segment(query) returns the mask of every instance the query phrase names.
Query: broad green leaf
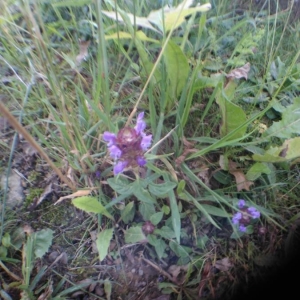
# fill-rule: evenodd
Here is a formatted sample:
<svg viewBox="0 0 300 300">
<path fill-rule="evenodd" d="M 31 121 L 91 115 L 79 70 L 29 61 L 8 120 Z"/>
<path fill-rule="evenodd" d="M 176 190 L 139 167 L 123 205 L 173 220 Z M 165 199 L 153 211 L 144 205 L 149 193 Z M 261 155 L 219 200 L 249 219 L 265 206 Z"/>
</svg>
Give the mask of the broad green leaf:
<svg viewBox="0 0 300 300">
<path fill-rule="evenodd" d="M 148 191 L 146 189 L 142 188 L 140 184 L 136 181 L 134 186 L 135 186 L 133 193 L 136 198 L 141 201 L 149 204 L 156 203 L 156 199 L 152 197 Z"/>
<path fill-rule="evenodd" d="M 158 197 L 162 197 L 166 196 L 166 195 L 169 191 L 174 189 L 175 188 L 177 184 L 169 181 L 162 184 L 158 184 L 152 183 L 149 184 L 149 189 L 150 193 Z"/>
<path fill-rule="evenodd" d="M 113 229 L 104 229 L 104 230 L 98 233 L 96 241 L 97 249 L 99 254 L 99 258 L 100 262 L 107 256 L 110 243 L 113 236 Z"/>
<path fill-rule="evenodd" d="M 8 248 L 11 244 L 11 238 L 9 233 L 5 233 L 3 237 L 2 238 L 2 244 L 3 246 Z"/>
<path fill-rule="evenodd" d="M 192 8 L 188 8 L 192 5 L 193 1 L 189 0 L 184 2 L 176 7 L 171 9 L 167 6 L 161 9 L 151 12 L 148 16 L 148 20 L 154 24 L 162 31 L 169 32 L 172 28 L 176 29 L 177 28 L 186 21 L 185 18 L 190 15 L 197 12 L 205 12 L 212 8 L 209 3 L 199 6 Z"/>
<path fill-rule="evenodd" d="M 148 242 L 153 246 L 155 247 L 155 250 L 159 259 L 161 259 L 163 256 L 165 252 L 167 246 L 165 242 L 161 239 L 157 238 L 155 235 L 149 234 L 147 237 Z"/>
<path fill-rule="evenodd" d="M 103 9 L 102 13 L 108 17 L 116 21 L 123 23 L 125 22 L 126 23 L 124 19 L 123 18 L 123 14 L 126 14 L 126 16 L 130 21 L 131 25 L 135 26 L 134 25 L 142 27 L 153 30 L 154 31 L 159 32 L 158 30 L 154 28 L 146 17 L 139 17 L 130 13 L 126 13 L 123 11 L 119 9 L 120 13 L 112 11 L 104 11 Z"/>
<path fill-rule="evenodd" d="M 145 221 L 146 221 L 150 220 L 151 216 L 156 212 L 153 203 L 149 204 L 144 202 L 141 202 L 139 205 L 139 211 L 141 214 L 144 220 Z"/>
<path fill-rule="evenodd" d="M 159 229 L 155 229 L 154 232 L 156 234 L 157 234 L 166 239 L 171 239 L 175 238 L 175 234 L 173 230 L 169 227 L 167 226 L 163 226 L 163 227 Z"/>
<path fill-rule="evenodd" d="M 178 243 L 180 243 L 180 239 L 181 223 L 180 215 L 179 210 L 177 203 L 177 201 L 173 190 L 168 193 L 169 197 L 171 212 L 172 225 L 174 230 L 175 236 Z"/>
<path fill-rule="evenodd" d="M 292 99 L 294 103 L 286 108 L 282 113 L 282 118 L 281 120 L 277 122 L 273 122 L 273 124 L 265 131 L 264 135 L 268 136 L 269 135 L 276 136 L 280 138 L 291 138 L 293 134 L 295 134 L 299 135 L 300 133 L 300 97 Z"/>
<path fill-rule="evenodd" d="M 279 147 L 272 147 L 269 149 L 262 155 L 255 154 L 252 156 L 253 160 L 263 162 L 270 162 L 274 163 L 279 162 L 284 162 L 300 157 L 300 137 L 298 137 L 291 139 L 287 140 Z"/>
<path fill-rule="evenodd" d="M 271 171 L 267 163 L 262 163 L 258 162 L 254 164 L 253 164 L 251 168 L 250 168 L 246 174 L 246 179 L 250 181 L 253 181 L 260 177 L 262 173 L 266 174 L 270 174 L 271 172 Z"/>
<path fill-rule="evenodd" d="M 163 217 L 163 212 L 158 212 L 154 214 L 150 217 L 150 222 L 154 225 L 156 226 L 161 221 Z"/>
<path fill-rule="evenodd" d="M 189 66 L 188 61 L 186 57 L 182 51 L 180 47 L 170 40 L 167 45 L 163 55 L 165 61 L 167 72 L 171 87 L 173 95 L 178 96 L 181 92 L 186 83 L 189 73 Z"/>
<path fill-rule="evenodd" d="M 84 197 L 79 197 L 72 200 L 73 205 L 78 208 L 87 212 L 97 213 L 102 214 L 109 218 L 109 219 L 114 220 L 113 216 L 106 210 L 104 206 L 100 203 L 96 197 L 88 196 L 82 196 Z"/>
<path fill-rule="evenodd" d="M 190 15 L 199 12 L 205 12 L 212 8 L 209 3 L 199 6 L 192 8 L 188 7 L 192 5 L 193 1 L 189 0 L 184 3 L 179 5 L 175 8 L 170 9 L 168 6 L 166 6 L 159 10 L 153 11 L 146 17 L 141 17 L 125 12 L 118 8 L 119 13 L 112 11 L 102 11 L 103 14 L 112 19 L 119 22 L 127 24 L 124 18 L 125 13 L 126 17 L 130 22 L 132 26 L 136 25 L 148 29 L 150 29 L 156 32 L 160 32 L 156 28 L 151 25 L 154 24 L 159 28 L 161 32 L 165 31 L 166 32 L 170 31 L 173 27 L 175 29 L 185 22 L 185 18 Z"/>
<path fill-rule="evenodd" d="M 126 244 L 135 243 L 143 241 L 147 240 L 146 239 L 146 237 L 143 232 L 141 227 L 137 226 L 132 226 L 134 227 L 131 227 L 127 230 L 125 232 L 125 242 Z"/>
<path fill-rule="evenodd" d="M 128 180 L 125 179 L 121 177 L 115 177 L 111 178 L 108 178 L 107 181 L 110 187 L 119 194 L 125 194 L 130 195 L 133 193 L 134 187 L 134 183 L 129 183 Z"/>
<path fill-rule="evenodd" d="M 163 207 L 161 209 L 165 215 L 169 215 L 170 211 L 170 207 L 166 205 L 163 205 Z"/>
<path fill-rule="evenodd" d="M 127 224 L 133 220 L 135 213 L 135 208 L 133 200 L 132 202 L 129 202 L 121 212 L 121 218 L 125 224 Z"/>
<path fill-rule="evenodd" d="M 24 231 L 22 227 L 17 227 L 13 232 L 11 236 L 11 245 L 16 249 L 20 249 L 25 241 L 25 235 Z"/>
<path fill-rule="evenodd" d="M 33 251 L 35 255 L 35 258 L 41 258 L 48 250 L 52 243 L 53 235 L 54 232 L 50 229 L 44 229 L 33 233 L 34 245 Z"/>
<path fill-rule="evenodd" d="M 233 131 L 235 131 L 235 133 L 231 135 L 230 140 L 241 138 L 245 135 L 247 127 L 244 125 L 247 120 L 245 112 L 238 106 L 232 102 L 234 96 L 236 85 L 233 81 L 229 82 L 224 90 L 221 87 L 219 92 L 217 93 L 216 100 L 221 110 L 222 118 L 222 124 L 220 129 L 220 133 L 222 137 L 226 136 Z"/>
</svg>

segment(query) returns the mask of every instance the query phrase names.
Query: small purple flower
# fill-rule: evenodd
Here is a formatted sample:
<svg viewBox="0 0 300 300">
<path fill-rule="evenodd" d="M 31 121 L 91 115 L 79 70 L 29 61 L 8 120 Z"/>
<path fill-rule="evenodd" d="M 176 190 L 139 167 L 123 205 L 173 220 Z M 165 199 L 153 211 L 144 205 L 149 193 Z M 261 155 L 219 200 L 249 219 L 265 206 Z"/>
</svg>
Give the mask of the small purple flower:
<svg viewBox="0 0 300 300">
<path fill-rule="evenodd" d="M 238 201 L 238 206 L 241 210 L 245 205 L 245 200 L 241 199 Z"/>
<path fill-rule="evenodd" d="M 241 212 L 237 212 L 236 215 L 235 213 L 232 219 L 233 224 L 238 225 L 240 220 L 241 220 L 242 216 L 242 213 Z"/>
<path fill-rule="evenodd" d="M 137 118 L 136 126 L 133 128 L 129 127 L 125 127 L 119 130 L 120 131 L 116 134 L 109 132 L 104 132 L 103 137 L 104 141 L 106 141 L 111 158 L 115 159 L 114 174 L 116 175 L 124 171 L 125 168 L 128 167 L 145 166 L 147 162 L 144 156 L 144 152 L 150 147 L 152 139 L 152 135 L 147 135 L 144 131 L 146 127 L 146 122 L 143 120 L 144 116 L 144 112 L 141 112 Z"/>
<path fill-rule="evenodd" d="M 141 144 L 140 144 L 143 151 L 145 151 L 150 147 L 152 139 L 152 135 L 145 135 L 143 132 L 142 135 L 142 139 Z"/>
<path fill-rule="evenodd" d="M 144 120 L 143 121 L 144 113 L 145 112 L 141 112 L 138 116 L 137 118 L 137 122 L 135 127 L 134 128 L 138 134 L 140 133 L 144 133 L 143 132 L 145 129 L 146 128 L 146 124 Z"/>
<path fill-rule="evenodd" d="M 146 165 L 147 162 L 145 158 L 143 157 L 137 157 L 137 159 L 136 160 L 139 166 L 143 166 Z"/>
<path fill-rule="evenodd" d="M 253 219 L 256 219 L 260 217 L 260 213 L 257 209 L 253 207 L 249 207 L 247 210 L 250 215 L 251 215 Z"/>
<path fill-rule="evenodd" d="M 245 200 L 241 199 L 240 199 L 237 204 L 237 205 L 240 210 L 240 211 L 234 214 L 232 219 L 232 223 L 237 226 L 241 232 L 246 232 L 247 228 L 247 227 L 251 222 L 253 219 L 257 219 L 260 217 L 260 213 L 256 208 L 252 207 L 247 207 L 246 202 Z"/>
<path fill-rule="evenodd" d="M 116 135 L 113 133 L 109 132 L 105 131 L 107 132 L 104 132 L 103 137 L 104 140 L 108 142 L 108 147 L 112 146 L 112 144 L 113 146 L 116 140 Z"/>
<path fill-rule="evenodd" d="M 239 230 L 242 232 L 246 232 L 247 230 L 247 228 L 242 224 L 239 226 Z"/>
<path fill-rule="evenodd" d="M 110 152 L 110 156 L 115 160 L 119 159 L 121 157 L 122 153 L 122 152 L 117 146 L 113 145 L 112 145 L 109 147 L 108 148 Z"/>
<path fill-rule="evenodd" d="M 123 171 L 126 167 L 128 164 L 128 162 L 126 161 L 119 161 L 114 167 L 114 174 L 116 175 L 122 172 L 123 172 Z"/>
</svg>

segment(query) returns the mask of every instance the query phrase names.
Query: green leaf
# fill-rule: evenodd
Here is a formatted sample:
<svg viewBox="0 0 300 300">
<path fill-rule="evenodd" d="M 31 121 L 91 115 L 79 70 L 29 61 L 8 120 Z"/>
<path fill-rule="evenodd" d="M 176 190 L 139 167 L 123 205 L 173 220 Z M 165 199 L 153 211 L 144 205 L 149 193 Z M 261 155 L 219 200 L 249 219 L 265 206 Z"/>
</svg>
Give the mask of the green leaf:
<svg viewBox="0 0 300 300">
<path fill-rule="evenodd" d="M 170 211 L 170 207 L 166 205 L 163 205 L 162 209 L 161 209 L 165 215 L 169 215 Z"/>
<path fill-rule="evenodd" d="M 156 226 L 162 219 L 163 217 L 163 212 L 158 212 L 154 214 L 150 217 L 150 222 L 154 225 Z"/>
<path fill-rule="evenodd" d="M 136 181 L 134 186 L 135 188 L 133 192 L 134 196 L 139 200 L 145 203 L 151 204 L 156 203 L 156 200 L 151 196 L 149 192 L 140 185 L 138 181 Z"/>
<path fill-rule="evenodd" d="M 7 252 L 8 252 L 6 247 L 5 247 L 1 245 L 0 248 L 0 258 L 5 258 L 7 256 Z"/>
<path fill-rule="evenodd" d="M 52 243 L 53 235 L 54 232 L 50 229 L 44 229 L 33 233 L 34 244 L 33 251 L 35 255 L 35 258 L 41 258 L 48 250 Z"/>
<path fill-rule="evenodd" d="M 166 239 L 171 239 L 175 238 L 175 234 L 173 230 L 169 227 L 167 226 L 163 226 L 163 227 L 159 229 L 155 229 L 154 232 L 156 234 L 157 234 Z"/>
<path fill-rule="evenodd" d="M 112 288 L 112 284 L 111 281 L 107 280 L 105 280 L 104 283 L 104 290 L 106 295 L 106 299 L 109 300 L 111 299 Z"/>
<path fill-rule="evenodd" d="M 132 226 L 134 227 L 131 227 L 127 230 L 125 232 L 125 242 L 126 244 L 135 243 L 143 241 L 147 240 L 146 239 L 146 237 L 143 232 L 141 227 L 137 226 Z"/>
<path fill-rule="evenodd" d="M 3 237 L 2 238 L 2 245 L 7 248 L 11 245 L 11 238 L 9 233 L 5 233 Z"/>
<path fill-rule="evenodd" d="M 111 240 L 113 236 L 113 229 L 106 229 L 98 233 L 96 241 L 97 249 L 99 254 L 99 258 L 100 262 L 107 256 Z"/>
<path fill-rule="evenodd" d="M 149 184 L 149 192 L 154 195 L 158 197 L 162 197 L 166 196 L 166 195 L 169 191 L 174 189 L 175 188 L 177 184 L 169 181 L 162 184 L 158 184 L 152 183 Z"/>
<path fill-rule="evenodd" d="M 253 181 L 260 177 L 262 173 L 266 174 L 270 174 L 271 172 L 271 171 L 267 163 L 262 163 L 258 162 L 254 164 L 253 164 L 251 168 L 250 168 L 246 174 L 246 179 L 250 181 Z"/>
<path fill-rule="evenodd" d="M 177 186 L 176 193 L 179 194 L 183 192 L 185 188 L 186 183 L 185 180 L 180 180 L 180 181 Z"/>
<path fill-rule="evenodd" d="M 130 195 L 133 193 L 134 187 L 134 183 L 129 183 L 128 180 L 125 179 L 121 177 L 115 177 L 111 178 L 108 178 L 107 181 L 110 187 L 119 194 L 125 194 Z"/>
<path fill-rule="evenodd" d="M 172 95 L 179 96 L 182 90 L 185 85 L 188 78 L 189 72 L 189 66 L 188 61 L 186 57 L 182 51 L 180 47 L 170 40 L 167 45 L 164 52 L 164 58 L 166 66 L 168 77 L 169 78 L 172 91 Z"/>
<path fill-rule="evenodd" d="M 181 222 L 180 215 L 178 207 L 176 198 L 173 190 L 168 193 L 170 202 L 171 214 L 172 223 L 176 239 L 179 244 L 180 242 L 180 238 Z"/>
<path fill-rule="evenodd" d="M 202 207 L 208 214 L 221 217 L 228 217 L 228 213 L 223 209 L 221 209 L 217 207 L 211 205 L 203 204 L 201 205 Z"/>
<path fill-rule="evenodd" d="M 241 138 L 245 135 L 247 127 L 245 124 L 247 120 L 245 112 L 242 109 L 232 102 L 235 93 L 236 85 L 233 80 L 227 84 L 224 90 L 221 86 L 220 89 L 216 96 L 216 100 L 221 110 L 222 118 L 222 124 L 220 129 L 220 133 L 222 137 L 223 137 L 234 131 L 228 140 L 232 140 L 236 139 Z"/>
<path fill-rule="evenodd" d="M 199 209 L 208 220 L 209 221 L 215 226 L 220 229 L 220 228 L 213 219 L 208 212 L 203 206 L 203 205 L 198 202 L 194 197 L 187 192 L 183 193 L 186 195 L 187 201 L 191 202 Z"/>
<path fill-rule="evenodd" d="M 291 139 L 287 140 L 279 147 L 272 147 L 266 151 L 263 155 L 255 154 L 252 156 L 253 160 L 263 162 L 271 162 L 273 163 L 284 162 L 300 157 L 300 137 L 298 137 Z"/>
<path fill-rule="evenodd" d="M 133 25 L 136 25 L 142 27 L 153 30 L 153 31 L 160 32 L 154 28 L 146 17 L 139 17 L 135 15 L 125 12 L 119 9 L 119 11 L 120 13 L 112 11 L 104 11 L 103 9 L 102 13 L 108 17 L 116 21 L 123 23 L 127 21 L 123 19 L 124 15 L 125 13 L 132 26 Z"/>
<path fill-rule="evenodd" d="M 117 32 L 109 35 L 105 35 L 105 40 L 109 40 L 128 39 L 133 39 L 133 37 L 130 33 L 121 31 L 119 31 Z M 151 38 L 147 37 L 144 32 L 140 31 L 137 31 L 135 37 L 142 41 L 145 41 L 155 43 L 159 43 L 159 41 Z"/>
<path fill-rule="evenodd" d="M 109 218 L 109 219 L 114 220 L 113 216 L 106 210 L 104 206 L 100 203 L 96 197 L 88 196 L 82 196 L 84 197 L 79 197 L 72 200 L 73 205 L 78 208 L 87 212 L 97 213 L 102 214 Z"/>
<path fill-rule="evenodd" d="M 168 11 L 163 11 L 166 9 L 164 8 L 156 11 L 152 11 L 148 16 L 148 20 L 158 26 L 163 33 L 163 29 L 166 32 L 170 31 L 172 28 L 176 29 L 186 21 L 186 17 L 192 14 L 199 12 L 205 12 L 212 8 L 209 3 L 199 6 L 193 8 L 189 8 L 193 1 L 187 1 L 183 3 L 172 9 L 168 8 Z M 164 19 L 164 24 L 163 22 Z"/>
<path fill-rule="evenodd" d="M 143 217 L 144 220 L 146 221 L 150 220 L 151 216 L 156 212 L 153 203 L 150 204 L 142 202 L 139 205 L 139 211 Z"/>
<path fill-rule="evenodd" d="M 177 256 L 181 258 L 189 257 L 189 253 L 187 252 L 191 252 L 191 248 L 190 247 L 186 247 L 182 246 L 174 241 L 170 241 L 169 245 L 172 250 L 176 255 Z"/>
<path fill-rule="evenodd" d="M 201 249 L 204 249 L 206 244 L 209 239 L 207 235 L 204 235 L 204 236 L 197 238 L 197 247 Z"/>
<path fill-rule="evenodd" d="M 23 244 L 25 241 L 25 234 L 23 228 L 19 227 L 13 231 L 13 232 L 11 236 L 11 245 L 16 249 L 20 249 Z"/>
<path fill-rule="evenodd" d="M 282 117 L 281 121 L 275 122 L 265 131 L 264 135 L 266 136 L 270 135 L 275 136 L 286 139 L 287 138 L 291 138 L 293 134 L 295 134 L 299 135 L 300 133 L 300 97 L 293 99 L 293 104 L 287 107 L 282 113 Z"/>
<path fill-rule="evenodd" d="M 147 237 L 148 241 L 151 245 L 155 247 L 155 250 L 159 259 L 161 259 L 163 256 L 165 252 L 167 246 L 165 242 L 161 239 L 158 239 L 155 235 L 149 234 Z"/>
<path fill-rule="evenodd" d="M 125 224 L 127 224 L 133 220 L 135 213 L 135 208 L 133 200 L 132 202 L 129 202 L 121 212 L 121 219 L 123 220 Z"/>
</svg>

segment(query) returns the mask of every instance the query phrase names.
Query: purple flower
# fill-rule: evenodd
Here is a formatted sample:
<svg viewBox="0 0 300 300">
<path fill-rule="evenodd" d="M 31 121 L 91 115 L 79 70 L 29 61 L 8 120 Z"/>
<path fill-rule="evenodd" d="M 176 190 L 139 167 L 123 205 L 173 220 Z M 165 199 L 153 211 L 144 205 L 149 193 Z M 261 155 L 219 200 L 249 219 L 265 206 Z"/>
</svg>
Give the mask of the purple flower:
<svg viewBox="0 0 300 300">
<path fill-rule="evenodd" d="M 146 165 L 147 162 L 145 158 L 143 157 L 137 157 L 137 159 L 136 160 L 139 166 L 143 166 Z"/>
<path fill-rule="evenodd" d="M 260 213 L 257 209 L 253 207 L 249 207 L 247 210 L 250 215 L 251 215 L 253 219 L 256 219 L 260 217 Z"/>
<path fill-rule="evenodd" d="M 119 161 L 114 167 L 114 174 L 116 175 L 122 172 L 123 172 L 123 171 L 126 167 L 128 164 L 128 162 L 126 161 Z"/>
<path fill-rule="evenodd" d="M 241 199 L 238 201 L 238 206 L 241 210 L 245 205 L 245 200 Z"/>
<path fill-rule="evenodd" d="M 242 232 L 246 232 L 247 228 L 247 227 L 251 222 L 253 219 L 257 219 L 260 217 L 260 213 L 256 208 L 252 207 L 247 207 L 246 202 L 245 200 L 241 199 L 240 199 L 237 204 L 237 205 L 240 210 L 240 211 L 234 214 L 232 219 L 232 223 L 237 226 L 240 231 Z"/>
<path fill-rule="evenodd" d="M 150 147 L 152 139 L 152 135 L 148 135 L 148 136 L 143 133 L 142 134 L 142 139 L 141 144 L 140 144 L 143 151 L 145 151 Z"/>
<path fill-rule="evenodd" d="M 109 132 L 105 131 L 107 132 L 104 132 L 103 137 L 104 140 L 108 142 L 108 147 L 112 146 L 112 144 L 113 146 L 116 140 L 116 135 L 113 133 Z"/>
<path fill-rule="evenodd" d="M 134 128 L 138 134 L 143 132 L 145 130 L 146 126 L 146 124 L 144 120 L 143 121 L 144 113 L 145 112 L 141 112 L 138 116 L 137 118 L 137 122 L 135 127 Z"/>
<path fill-rule="evenodd" d="M 240 220 L 241 220 L 242 216 L 242 213 L 241 212 L 237 212 L 236 215 L 235 213 L 232 219 L 233 224 L 238 225 Z"/>
<path fill-rule="evenodd" d="M 247 228 L 242 224 L 239 226 L 239 230 L 242 232 L 246 232 L 247 230 Z"/>
<path fill-rule="evenodd" d="M 144 131 L 146 127 L 146 122 L 143 120 L 144 116 L 144 112 L 141 112 L 137 118 L 136 126 L 133 128 L 129 127 L 125 127 L 119 130 L 120 131 L 116 134 L 109 132 L 104 132 L 103 137 L 104 141 L 106 141 L 111 158 L 115 159 L 114 174 L 116 175 L 124 171 L 125 168 L 128 167 L 145 166 L 147 162 L 144 156 L 144 152 L 150 147 L 152 139 L 152 135 L 147 135 Z"/>
</svg>

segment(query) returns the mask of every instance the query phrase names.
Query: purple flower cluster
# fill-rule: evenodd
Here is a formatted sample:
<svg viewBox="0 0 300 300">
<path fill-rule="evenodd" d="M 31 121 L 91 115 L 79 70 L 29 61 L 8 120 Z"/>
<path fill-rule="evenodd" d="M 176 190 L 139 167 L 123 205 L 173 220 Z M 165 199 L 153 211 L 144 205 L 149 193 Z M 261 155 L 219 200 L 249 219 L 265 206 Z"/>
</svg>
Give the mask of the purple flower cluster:
<svg viewBox="0 0 300 300">
<path fill-rule="evenodd" d="M 240 210 L 240 212 L 235 213 L 233 216 L 232 221 L 235 225 L 239 226 L 239 230 L 242 232 L 246 232 L 247 229 L 246 226 L 249 225 L 252 219 L 257 219 L 260 217 L 260 213 L 256 208 L 252 207 L 246 207 L 246 203 L 245 200 L 241 199 L 238 202 L 238 206 Z"/>
<path fill-rule="evenodd" d="M 146 164 L 146 160 L 144 156 L 144 152 L 151 146 L 152 135 L 147 135 L 144 131 L 146 127 L 145 121 L 143 120 L 144 116 L 144 112 L 141 112 L 137 118 L 136 126 L 134 128 L 128 127 L 123 128 L 116 134 L 109 132 L 104 132 L 103 138 L 107 143 L 110 154 L 110 156 L 114 159 L 116 163 L 114 167 L 114 174 L 116 175 L 124 171 L 125 167 L 130 167 L 143 166 Z"/>
</svg>

